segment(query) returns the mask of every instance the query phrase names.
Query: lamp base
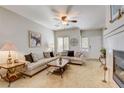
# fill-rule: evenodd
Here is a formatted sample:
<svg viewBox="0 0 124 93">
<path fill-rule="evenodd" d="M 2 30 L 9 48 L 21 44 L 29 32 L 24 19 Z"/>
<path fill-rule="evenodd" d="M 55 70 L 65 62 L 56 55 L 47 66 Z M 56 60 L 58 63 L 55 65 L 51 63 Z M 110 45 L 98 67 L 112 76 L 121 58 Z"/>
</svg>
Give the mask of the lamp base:
<svg viewBox="0 0 124 93">
<path fill-rule="evenodd" d="M 8 57 L 7 64 L 12 64 L 12 59 L 10 51 L 9 52 Z"/>
<path fill-rule="evenodd" d="M 8 64 L 12 64 L 12 58 L 8 58 L 7 63 Z"/>
</svg>

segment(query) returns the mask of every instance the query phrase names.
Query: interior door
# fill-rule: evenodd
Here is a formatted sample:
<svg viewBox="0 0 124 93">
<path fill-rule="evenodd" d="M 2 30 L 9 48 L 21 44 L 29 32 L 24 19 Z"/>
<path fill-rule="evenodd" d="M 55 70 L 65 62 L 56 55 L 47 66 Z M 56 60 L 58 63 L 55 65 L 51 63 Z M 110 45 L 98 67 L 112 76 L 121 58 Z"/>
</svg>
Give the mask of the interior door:
<svg viewBox="0 0 124 93">
<path fill-rule="evenodd" d="M 97 58 L 98 59 L 100 54 L 100 50 L 102 46 L 102 41 L 100 36 L 95 36 L 97 37 L 90 37 L 89 40 L 89 51 L 88 55 L 89 53 L 89 58 L 95 58 L 96 59 Z"/>
</svg>

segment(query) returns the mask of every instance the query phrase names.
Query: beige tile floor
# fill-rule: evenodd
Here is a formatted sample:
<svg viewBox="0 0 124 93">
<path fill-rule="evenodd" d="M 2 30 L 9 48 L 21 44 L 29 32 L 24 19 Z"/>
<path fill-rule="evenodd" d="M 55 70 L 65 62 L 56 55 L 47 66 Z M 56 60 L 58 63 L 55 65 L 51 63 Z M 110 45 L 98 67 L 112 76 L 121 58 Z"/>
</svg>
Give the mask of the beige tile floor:
<svg viewBox="0 0 124 93">
<path fill-rule="evenodd" d="M 103 83 L 102 81 L 103 77 L 103 71 L 100 67 L 100 63 L 97 61 L 89 60 L 91 61 L 86 62 L 86 64 L 82 66 L 74 65 L 69 65 L 67 70 L 63 73 L 63 77 L 62 79 L 59 75 L 51 74 L 47 75 L 48 71 L 49 68 L 32 77 L 32 78 L 27 77 L 25 78 L 26 79 L 22 78 L 16 81 L 11 84 L 11 87 L 26 88 L 54 88 L 52 87 L 57 88 L 113 88 L 118 86 L 114 84 L 116 83 L 111 82 L 107 83 Z M 0 87 L 7 87 L 8 83 L 0 79 Z"/>
</svg>

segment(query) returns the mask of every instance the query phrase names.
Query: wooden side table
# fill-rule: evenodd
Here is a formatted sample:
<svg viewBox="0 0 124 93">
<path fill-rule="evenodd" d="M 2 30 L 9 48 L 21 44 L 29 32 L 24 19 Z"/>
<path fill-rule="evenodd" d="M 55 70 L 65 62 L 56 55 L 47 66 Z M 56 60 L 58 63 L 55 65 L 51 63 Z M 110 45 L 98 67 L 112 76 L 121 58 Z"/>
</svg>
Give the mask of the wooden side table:
<svg viewBox="0 0 124 93">
<path fill-rule="evenodd" d="M 25 67 L 25 63 L 23 62 L 17 62 L 15 63 L 10 64 L 6 63 L 0 64 L 0 69 L 2 69 L 2 68 L 7 70 L 5 77 L 4 75 L 3 77 L 0 73 L 1 78 L 8 82 L 9 82 L 8 88 L 9 86 L 10 88 L 11 82 L 12 82 L 18 79 L 22 76 L 22 73 L 19 71 L 17 71 L 17 68 L 21 66 L 24 67 Z"/>
</svg>

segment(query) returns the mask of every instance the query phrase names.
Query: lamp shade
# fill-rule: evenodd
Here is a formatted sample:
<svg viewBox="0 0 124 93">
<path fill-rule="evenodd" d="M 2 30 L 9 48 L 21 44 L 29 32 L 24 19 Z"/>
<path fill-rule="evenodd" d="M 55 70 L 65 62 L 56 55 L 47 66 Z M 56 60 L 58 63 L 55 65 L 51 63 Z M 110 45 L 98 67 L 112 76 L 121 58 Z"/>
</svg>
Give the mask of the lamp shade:
<svg viewBox="0 0 124 93">
<path fill-rule="evenodd" d="M 5 43 L 4 43 L 0 50 L 3 51 L 16 51 L 16 46 L 11 42 L 7 42 Z"/>
</svg>

